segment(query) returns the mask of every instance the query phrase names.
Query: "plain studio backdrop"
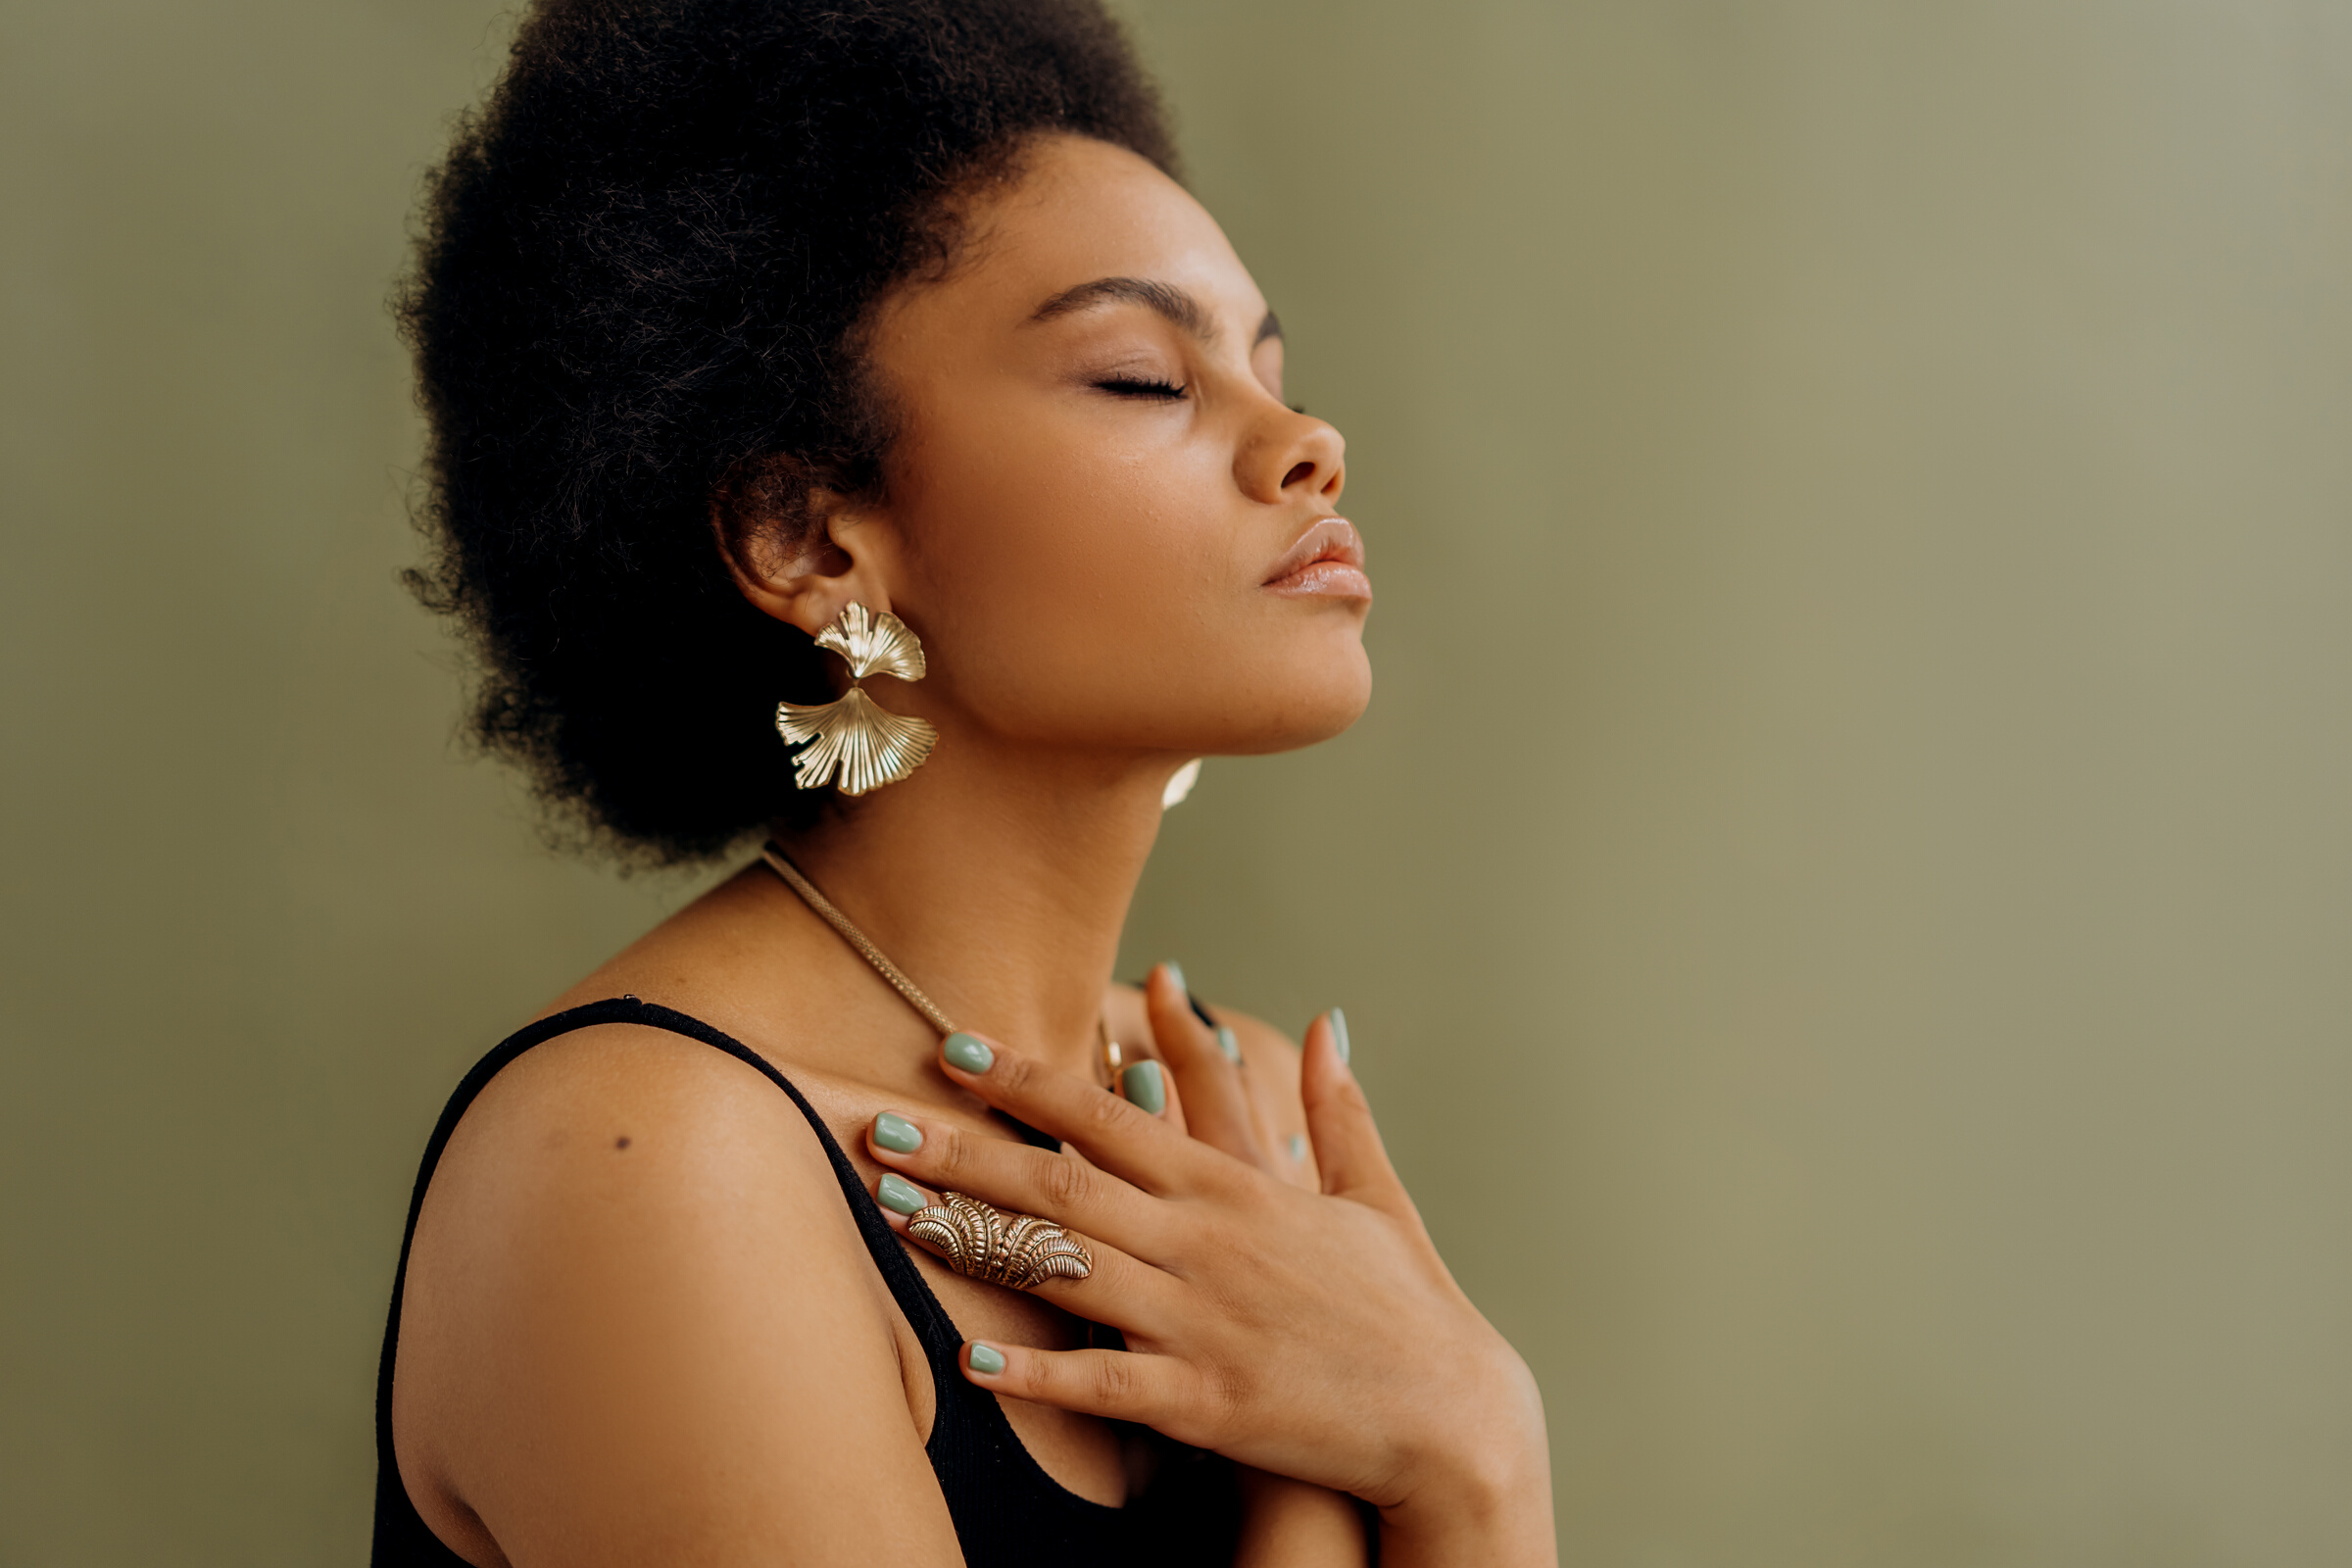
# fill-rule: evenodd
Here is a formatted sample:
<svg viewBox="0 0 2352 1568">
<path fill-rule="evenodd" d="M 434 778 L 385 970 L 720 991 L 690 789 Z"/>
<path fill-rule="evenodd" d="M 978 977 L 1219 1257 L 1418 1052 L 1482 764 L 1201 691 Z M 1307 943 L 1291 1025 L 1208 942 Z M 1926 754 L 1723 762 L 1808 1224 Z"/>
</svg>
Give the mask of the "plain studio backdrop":
<svg viewBox="0 0 2352 1568">
<path fill-rule="evenodd" d="M 1547 1398 L 1565 1559 L 1627 1568 L 1930 1565 L 2285 1568 L 2352 1559 L 2352 6 L 2304 0 L 1149 1 L 1127 9 L 1175 104 L 1196 178 L 1289 328 L 1297 395 L 1351 438 L 1348 507 L 1371 544 L 1376 699 L 1353 733 L 1304 756 L 1211 763 L 1165 832 L 1129 930 L 1124 971 L 1180 956 L 1200 993 L 1296 1028 L 1340 1002 L 1393 1148 L 1460 1279 L 1533 1362 Z M 496 68 L 509 20 L 474 0 L 10 0 L 0 11 L 0 505 L 5 507 L 5 1064 L 0 1096 L 0 1568 L 359 1563 L 367 1546 L 374 1360 L 407 1191 L 429 1123 L 465 1063 L 700 883 L 615 876 L 549 854 L 518 787 L 454 742 L 459 668 L 441 630 L 398 587 L 418 424 L 384 306 L 421 172 Z"/>
</svg>

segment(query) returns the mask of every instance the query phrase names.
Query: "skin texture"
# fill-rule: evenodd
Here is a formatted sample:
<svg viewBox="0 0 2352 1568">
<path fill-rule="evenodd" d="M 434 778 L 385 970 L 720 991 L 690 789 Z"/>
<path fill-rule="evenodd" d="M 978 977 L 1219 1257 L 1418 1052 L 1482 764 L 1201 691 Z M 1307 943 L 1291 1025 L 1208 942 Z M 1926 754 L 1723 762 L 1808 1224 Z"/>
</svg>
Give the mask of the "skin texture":
<svg viewBox="0 0 2352 1568">
<path fill-rule="evenodd" d="M 1008 1094 L 1074 1142 L 1068 1169 L 1117 1173 L 1133 1203 L 1094 1282 L 1020 1295 L 960 1280 L 918 1250 L 919 1266 L 963 1334 L 1006 1349 L 1006 1415 L 1046 1471 L 1084 1496 L 1116 1504 L 1147 1480 L 1148 1454 L 1118 1437 L 1101 1376 L 1054 1377 L 1089 1364 L 1074 1304 L 1099 1322 L 1134 1322 L 1153 1352 L 1119 1359 L 1164 1373 L 1151 1424 L 1251 1464 L 1243 1563 L 1360 1564 L 1366 1547 L 1347 1489 L 1382 1506 L 1385 1561 L 1549 1562 L 1551 1547 L 1541 1413 L 1523 1366 L 1453 1288 L 1387 1166 L 1361 1097 L 1318 1024 L 1304 1054 L 1257 1020 L 1227 1014 L 1245 1060 L 1228 1064 L 1163 970 L 1145 994 L 1108 984 L 1121 923 L 1158 824 L 1163 783 L 1189 758 L 1310 745 L 1352 722 L 1370 694 L 1360 635 L 1370 597 L 1351 527 L 1338 518 L 1345 446 L 1331 426 L 1286 407 L 1266 304 L 1207 213 L 1142 159 L 1095 142 L 1060 137 L 1032 145 L 1013 178 L 972 196 L 960 264 L 888 300 L 870 324 L 869 358 L 900 421 L 881 497 L 815 496 L 813 530 L 715 503 L 712 532 L 750 603 L 812 635 L 853 601 L 900 614 L 925 643 L 925 680 L 867 679 L 874 700 L 940 729 L 930 762 L 787 844 L 797 862 L 963 1027 L 1013 1045 L 982 1078 L 943 1068 L 934 1032 L 773 875 L 756 864 L 666 921 L 551 1004 L 551 1010 L 628 992 L 702 1017 L 761 1052 L 805 1091 L 870 1185 L 889 1167 L 925 1183 L 945 1152 L 1009 1153 Z M 741 1062 L 658 1032 L 619 1025 L 574 1033 L 527 1054 L 491 1083 L 459 1125 L 426 1198 L 410 1262 L 392 1414 L 402 1477 L 429 1526 L 475 1564 L 959 1562 L 952 1526 L 922 1449 L 936 1400 L 918 1344 L 872 1268 L 818 1148 L 793 1105 Z M 1098 1086 L 1096 1021 L 1169 1067 L 1167 1113 L 1152 1119 Z M 1268 1275 L 1251 1263 L 1334 1227 L 1358 1239 L 1362 1262 Z M 886 1108 L 926 1129 L 924 1151 L 887 1158 L 865 1134 Z M 1310 1354 L 1315 1325 L 1372 1336 L 1352 1368 Z M 1017 1172 L 972 1163 L 964 1191 L 1009 1199 Z M 1208 1228 L 1134 1219 L 1180 1202 Z"/>
</svg>

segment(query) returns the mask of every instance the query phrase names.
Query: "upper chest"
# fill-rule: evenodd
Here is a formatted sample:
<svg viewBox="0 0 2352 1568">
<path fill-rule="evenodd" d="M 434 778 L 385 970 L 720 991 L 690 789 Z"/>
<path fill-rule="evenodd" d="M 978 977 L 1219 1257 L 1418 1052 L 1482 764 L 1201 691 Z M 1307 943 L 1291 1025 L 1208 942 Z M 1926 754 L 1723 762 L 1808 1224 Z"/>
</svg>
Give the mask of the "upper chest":
<svg viewBox="0 0 2352 1568">
<path fill-rule="evenodd" d="M 1037 1297 L 960 1277 L 923 1248 L 894 1238 L 952 1324 L 957 1342 L 980 1340 L 1049 1350 L 1071 1350 L 1112 1343 L 1106 1333 Z M 1049 1477 L 1084 1498 L 1115 1507 L 1125 1500 L 1133 1468 L 1131 1445 L 1113 1426 L 1098 1419 L 1021 1400 L 1004 1399 L 967 1385 L 968 1394 L 1000 1405 L 1014 1435 Z M 874 1115 L 885 1109 L 908 1109 L 905 1097 L 892 1097 L 862 1085 L 820 1079 L 803 1089 L 870 1197 L 884 1169 L 866 1152 L 866 1134 Z M 927 1440 L 942 1397 L 952 1396 L 933 1385 L 930 1352 L 906 1309 L 885 1291 L 875 1293 L 898 1349 L 908 1417 L 918 1437 Z M 974 1131 L 1000 1136 L 1004 1130 L 979 1117 L 960 1114 L 955 1118 Z M 939 1106 L 925 1105 L 924 1115 L 943 1115 Z"/>
</svg>

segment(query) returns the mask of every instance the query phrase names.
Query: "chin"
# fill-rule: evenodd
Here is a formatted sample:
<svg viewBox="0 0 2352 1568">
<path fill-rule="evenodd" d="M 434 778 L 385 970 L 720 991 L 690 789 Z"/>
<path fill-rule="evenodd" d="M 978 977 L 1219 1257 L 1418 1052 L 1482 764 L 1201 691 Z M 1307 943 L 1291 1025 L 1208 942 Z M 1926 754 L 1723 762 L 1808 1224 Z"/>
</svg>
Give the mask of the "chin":
<svg viewBox="0 0 2352 1568">
<path fill-rule="evenodd" d="M 1348 661 L 1295 673 L 1279 687 L 1279 701 L 1268 703 L 1262 690 L 1236 702 L 1224 714 L 1230 734 L 1224 744 L 1200 748 L 1204 753 L 1237 756 L 1273 754 L 1304 748 L 1336 737 L 1357 722 L 1369 704 L 1372 683 L 1369 665 L 1358 644 Z"/>
</svg>

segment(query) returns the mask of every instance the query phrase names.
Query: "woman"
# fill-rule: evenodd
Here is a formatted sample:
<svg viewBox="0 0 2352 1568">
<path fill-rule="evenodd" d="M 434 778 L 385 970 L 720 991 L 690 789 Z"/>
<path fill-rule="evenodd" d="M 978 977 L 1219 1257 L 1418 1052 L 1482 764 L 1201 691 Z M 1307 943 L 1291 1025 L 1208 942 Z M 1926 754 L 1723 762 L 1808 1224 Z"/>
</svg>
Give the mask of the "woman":
<svg viewBox="0 0 2352 1568">
<path fill-rule="evenodd" d="M 769 852 L 583 980 L 468 1075 L 427 1150 L 385 1345 L 376 1549 L 378 1564 L 1225 1562 L 1541 1563 L 1552 1557 L 1542 1414 L 1524 1366 L 1452 1286 L 1383 1155 L 1334 1010 L 1298 1049 L 1257 1021 L 1194 1005 L 1171 965 L 1138 991 L 1109 983 L 1118 932 L 1171 781 L 1192 759 L 1309 745 L 1351 723 L 1369 695 L 1360 632 L 1369 602 L 1335 429 L 1283 403 L 1280 328 L 1211 219 L 1179 187 L 1155 104 L 1114 28 L 1084 0 L 562 0 L 528 15 L 505 77 L 435 181 L 405 317 L 421 368 L 438 560 L 419 585 L 475 635 L 484 680 L 476 725 L 611 844 L 661 861 L 713 857 L 764 830 Z"/>
</svg>

